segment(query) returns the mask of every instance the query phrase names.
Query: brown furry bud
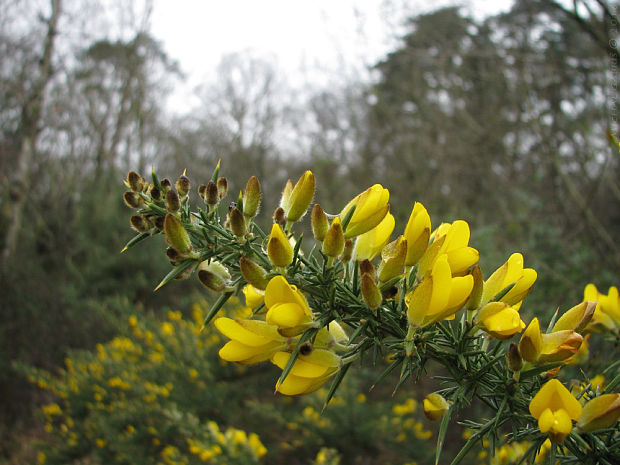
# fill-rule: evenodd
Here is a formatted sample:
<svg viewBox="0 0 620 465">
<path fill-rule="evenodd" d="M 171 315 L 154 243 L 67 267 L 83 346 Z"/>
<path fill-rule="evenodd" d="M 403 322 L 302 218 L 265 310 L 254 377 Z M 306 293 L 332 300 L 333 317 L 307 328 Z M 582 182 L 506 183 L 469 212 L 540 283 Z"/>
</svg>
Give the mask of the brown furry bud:
<svg viewBox="0 0 620 465">
<path fill-rule="evenodd" d="M 161 216 L 158 216 L 152 219 L 153 223 L 158 230 L 163 231 L 164 229 L 164 225 L 165 217 Z"/>
<path fill-rule="evenodd" d="M 149 193 L 153 201 L 160 201 L 162 198 L 162 193 L 160 189 L 153 185 L 149 185 Z"/>
<path fill-rule="evenodd" d="M 219 177 L 217 180 L 217 185 L 218 195 L 220 199 L 224 198 L 227 194 L 228 190 L 228 183 L 227 178 L 223 177 Z"/>
<path fill-rule="evenodd" d="M 126 191 L 123 196 L 124 201 L 127 206 L 131 208 L 136 208 L 134 209 L 140 208 L 143 204 L 143 200 L 140 196 L 140 195 L 135 192 L 131 191 Z"/>
<path fill-rule="evenodd" d="M 204 184 L 200 184 L 198 187 L 198 193 L 201 198 L 206 201 L 206 192 L 207 186 Z"/>
<path fill-rule="evenodd" d="M 142 192 L 144 188 L 145 184 L 145 180 L 137 173 L 133 171 L 131 171 L 127 174 L 126 185 L 133 191 L 137 193 Z"/>
<path fill-rule="evenodd" d="M 340 257 L 339 256 L 340 261 L 344 262 L 348 262 L 352 257 L 352 255 L 354 244 L 353 240 L 349 239 L 346 239 L 343 251 Z"/>
<path fill-rule="evenodd" d="M 181 175 L 177 180 L 175 184 L 175 187 L 179 195 L 179 196 L 184 197 L 188 195 L 191 186 L 190 181 L 188 177 L 184 175 Z"/>
<path fill-rule="evenodd" d="M 282 207 L 277 207 L 274 212 L 273 217 L 274 221 L 279 224 L 281 225 L 285 223 L 286 222 L 286 218 L 285 213 Z"/>
<path fill-rule="evenodd" d="M 142 216 L 134 215 L 130 217 L 130 221 L 131 227 L 137 231 L 137 232 L 142 233 L 149 231 L 151 229 L 150 225 L 147 220 L 145 220 Z"/>
<path fill-rule="evenodd" d="M 367 259 L 365 259 L 359 263 L 360 273 L 361 274 L 367 273 L 373 275 L 371 276 L 375 276 L 376 272 L 374 265 Z"/>
<path fill-rule="evenodd" d="M 230 227 L 234 235 L 238 237 L 243 237 L 246 232 L 246 225 L 244 216 L 238 208 L 233 208 L 229 214 L 230 218 Z"/>
<path fill-rule="evenodd" d="M 165 199 L 167 209 L 172 212 L 176 212 L 180 209 L 181 205 L 180 204 L 180 200 L 178 194 L 173 189 L 167 191 L 166 196 L 166 201 Z"/>
<path fill-rule="evenodd" d="M 213 181 L 209 181 L 206 187 L 205 201 L 208 205 L 213 206 L 218 204 L 219 198 L 217 186 Z"/>
<path fill-rule="evenodd" d="M 163 190 L 167 192 L 172 186 L 172 185 L 169 179 L 165 178 L 161 179 L 163 180 L 160 180 L 160 184 Z"/>
<path fill-rule="evenodd" d="M 361 277 L 361 292 L 363 299 L 366 304 L 371 310 L 375 310 L 381 305 L 383 298 L 380 290 L 375 280 L 374 276 L 368 273 L 363 273 Z"/>
</svg>

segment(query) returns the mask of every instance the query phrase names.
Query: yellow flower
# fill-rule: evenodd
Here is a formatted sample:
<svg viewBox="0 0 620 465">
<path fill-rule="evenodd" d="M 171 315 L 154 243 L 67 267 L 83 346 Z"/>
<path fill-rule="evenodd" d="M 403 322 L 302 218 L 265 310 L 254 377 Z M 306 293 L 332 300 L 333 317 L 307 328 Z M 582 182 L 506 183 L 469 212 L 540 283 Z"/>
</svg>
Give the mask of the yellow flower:
<svg viewBox="0 0 620 465">
<path fill-rule="evenodd" d="M 293 249 L 287 237 L 286 237 L 279 224 L 274 223 L 272 228 L 267 247 L 268 256 L 273 265 L 280 267 L 284 267 L 290 264 L 293 258 Z"/>
<path fill-rule="evenodd" d="M 427 248 L 418 265 L 418 278 L 424 278 L 431 270 L 435 260 L 442 255 L 446 255 L 453 275 L 458 276 L 464 274 L 469 267 L 477 263 L 479 256 L 479 252 L 475 249 L 468 246 L 470 235 L 469 225 L 464 220 L 457 220 L 451 224 L 447 223 L 443 223 L 435 230 L 431 236 L 433 240 L 432 244 Z"/>
<path fill-rule="evenodd" d="M 521 319 L 519 313 L 514 307 L 502 302 L 491 302 L 484 306 L 477 315 L 477 321 L 478 325 L 481 329 L 497 339 L 503 340 L 507 339 L 520 332 L 526 327 Z"/>
<path fill-rule="evenodd" d="M 606 428 L 616 423 L 620 417 L 620 393 L 612 393 L 599 396 L 592 399 L 585 404 L 583 408 L 583 413 L 577 424 L 578 428 L 587 432 Z"/>
<path fill-rule="evenodd" d="M 541 433 L 547 433 L 552 441 L 560 444 L 572 430 L 572 420 L 577 420 L 581 417 L 582 411 L 582 406 L 557 379 L 550 379 L 539 391 L 530 402 L 529 406 L 529 410 L 533 417 L 537 419 Z"/>
<path fill-rule="evenodd" d="M 589 330 L 598 331 L 616 331 L 620 330 L 620 298 L 618 294 L 618 289 L 614 286 L 610 287 L 607 296 L 598 291 L 595 285 L 590 283 L 584 288 L 584 301 L 591 301 L 598 302 L 592 318 L 591 323 L 588 327 Z"/>
<path fill-rule="evenodd" d="M 282 381 L 279 379 L 276 385 L 276 391 L 286 395 L 298 395 L 307 394 L 315 391 L 328 381 L 340 368 L 342 363 L 340 357 L 331 351 L 323 349 L 314 349 L 309 355 L 299 355 L 286 378 Z M 289 359 L 291 354 L 286 352 L 277 352 L 272 356 L 271 361 L 280 368 L 284 369 Z"/>
<path fill-rule="evenodd" d="M 473 279 L 471 275 L 453 278 L 447 256 L 442 254 L 435 262 L 429 275 L 419 284 L 415 290 L 407 294 L 405 300 L 408 309 L 407 314 L 410 326 L 423 327 L 438 321 L 452 316 L 461 308 L 468 298 L 473 288 Z"/>
<path fill-rule="evenodd" d="M 379 281 L 386 282 L 402 273 L 404 268 L 407 251 L 407 241 L 402 235 L 399 238 L 384 247 L 381 252 L 382 259 L 377 271 Z"/>
<path fill-rule="evenodd" d="M 286 338 L 280 335 L 278 331 L 278 327 L 259 320 L 233 320 L 229 318 L 218 318 L 214 323 L 217 329 L 223 334 L 231 340 L 220 349 L 219 355 L 223 360 L 235 362 L 248 365 L 258 363 L 267 360 L 276 352 L 286 347 Z"/>
<path fill-rule="evenodd" d="M 313 198 L 315 189 L 315 179 L 313 173 L 308 170 L 302 175 L 286 198 L 282 197 L 282 201 L 281 205 L 286 215 L 287 221 L 293 222 L 297 221 L 304 216 Z"/>
<path fill-rule="evenodd" d="M 349 238 L 357 236 L 369 231 L 378 225 L 389 212 L 389 191 L 379 184 L 376 184 L 371 187 L 354 198 L 343 208 L 339 215 L 342 220 L 346 217 L 349 210 L 354 206 L 356 207 L 347 227 L 345 233 L 345 238 Z"/>
<path fill-rule="evenodd" d="M 355 260 L 360 261 L 365 259 L 372 260 L 378 255 L 381 250 L 388 242 L 395 226 L 395 221 L 393 215 L 388 213 L 376 227 L 358 237 L 355 246 Z"/>
<path fill-rule="evenodd" d="M 165 322 L 161 323 L 161 330 L 162 334 L 167 335 L 173 335 L 175 331 L 174 326 L 172 323 L 168 322 Z"/>
<path fill-rule="evenodd" d="M 245 285 L 242 290 L 245 297 L 245 301 L 247 306 L 253 309 L 257 308 L 261 304 L 263 303 L 264 299 L 264 292 L 256 288 L 250 284 Z"/>
<path fill-rule="evenodd" d="M 552 331 L 554 332 L 562 330 L 569 330 L 580 331 L 585 328 L 592 318 L 595 312 L 596 302 L 585 301 L 567 310 L 556 322 Z"/>
<path fill-rule="evenodd" d="M 407 241 L 407 254 L 405 262 L 405 266 L 413 266 L 418 262 L 426 250 L 430 239 L 431 225 L 430 217 L 425 207 L 420 202 L 415 202 L 414 206 L 404 232 L 404 236 Z"/>
<path fill-rule="evenodd" d="M 583 338 L 580 334 L 572 330 L 562 330 L 544 334 L 540 330 L 539 320 L 535 317 L 524 332 L 519 343 L 519 351 L 523 359 L 529 362 L 541 364 L 566 360 L 577 352 L 582 344 Z"/>
<path fill-rule="evenodd" d="M 499 300 L 518 309 L 521 305 L 521 301 L 528 295 L 537 277 L 536 271 L 530 268 L 523 269 L 523 256 L 519 253 L 515 253 L 510 256 L 508 260 L 489 277 L 484 283 L 481 305 L 483 305 L 492 300 L 504 289 L 514 283 L 514 286 Z"/>
<path fill-rule="evenodd" d="M 305 298 L 301 292 L 293 285 L 289 284 L 283 276 L 276 276 L 270 280 L 265 292 L 265 304 L 268 310 L 266 316 L 267 323 L 278 326 L 287 336 L 291 336 L 297 334 L 303 330 L 306 324 L 312 322 L 312 314 Z"/>
<path fill-rule="evenodd" d="M 437 421 L 444 417 L 450 407 L 450 403 L 438 393 L 431 393 L 426 396 L 423 402 L 424 414 L 429 420 L 433 421 Z"/>
</svg>

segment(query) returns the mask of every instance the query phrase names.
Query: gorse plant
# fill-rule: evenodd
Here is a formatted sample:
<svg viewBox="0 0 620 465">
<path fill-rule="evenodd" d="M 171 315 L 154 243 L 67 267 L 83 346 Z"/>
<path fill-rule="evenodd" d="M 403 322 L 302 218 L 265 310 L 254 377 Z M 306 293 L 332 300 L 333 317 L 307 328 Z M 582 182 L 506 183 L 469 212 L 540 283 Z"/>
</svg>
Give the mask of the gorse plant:
<svg viewBox="0 0 620 465">
<path fill-rule="evenodd" d="M 441 420 L 436 449 L 438 463 L 450 421 L 459 411 L 475 402 L 485 408 L 477 419 L 461 421 L 473 432 L 452 463 L 459 463 L 477 443 L 486 443 L 492 456 L 505 440 L 529 443 L 521 461 L 533 461 L 548 439 L 547 462 L 614 464 L 620 462 L 620 394 L 614 392 L 620 384 L 619 361 L 614 359 L 602 373 L 609 382 L 596 390 L 583 373 L 584 388 L 571 393 L 560 379 L 565 365 L 584 358 L 584 330 L 603 332 L 607 343 L 617 344 L 620 324 L 620 300 L 614 287 L 604 296 L 591 286 L 586 287 L 586 299 L 561 315 L 551 315 L 546 332 L 537 317 L 526 326 L 519 311 L 538 276 L 535 270 L 524 266 L 524 257 L 516 252 L 486 278 L 477 263 L 480 253 L 469 245 L 470 228 L 462 219 L 431 228 L 430 216 L 422 204 L 416 202 L 402 234 L 390 242 L 396 222 L 389 212 L 389 191 L 381 185 L 372 186 L 344 205 L 340 213 L 328 214 L 316 203 L 310 216 L 314 240 L 310 251 L 302 247 L 307 241 L 293 229 L 309 209 L 315 194 L 315 177 L 309 170 L 295 183 L 286 183 L 268 235 L 254 223 L 262 195 L 258 178 L 252 177 L 233 203 L 223 202 L 229 184 L 219 174 L 219 162 L 209 183 L 197 188 L 204 205 L 192 211 L 189 200 L 190 182 L 184 174 L 173 184 L 153 174 L 151 183 L 133 171 L 127 176 L 125 202 L 136 211 L 130 223 L 139 233 L 125 248 L 162 232 L 169 246 L 166 253 L 174 267 L 158 286 L 196 274 L 201 283 L 220 295 L 204 319 L 204 325 L 211 323 L 229 340 L 218 352 L 223 360 L 245 364 L 271 362 L 283 370 L 274 387 L 280 394 L 299 395 L 312 392 L 331 382 L 324 404 L 329 403 L 350 368 L 365 362 L 375 364 L 390 359 L 374 386 L 394 372 L 400 375 L 394 390 L 429 373 L 441 383 L 441 389 L 424 399 L 424 411 L 431 420 Z M 216 316 L 230 296 L 244 292 L 253 317 L 237 319 Z M 509 341 L 521 332 L 519 342 Z"/>
</svg>

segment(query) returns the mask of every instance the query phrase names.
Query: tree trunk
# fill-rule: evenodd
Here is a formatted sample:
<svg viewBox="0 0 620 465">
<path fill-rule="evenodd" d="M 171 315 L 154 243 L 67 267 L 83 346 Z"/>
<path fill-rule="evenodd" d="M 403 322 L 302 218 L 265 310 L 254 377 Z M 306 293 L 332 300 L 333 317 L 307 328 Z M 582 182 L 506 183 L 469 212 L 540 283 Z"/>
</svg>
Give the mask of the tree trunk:
<svg viewBox="0 0 620 465">
<path fill-rule="evenodd" d="M 10 219 L 2 252 L 2 263 L 4 267 L 16 250 L 23 219 L 23 214 L 30 188 L 30 173 L 35 158 L 37 137 L 40 131 L 40 124 L 42 109 L 44 105 L 45 90 L 52 77 L 53 73 L 51 64 L 61 7 L 61 0 L 51 0 L 51 14 L 47 23 L 47 29 L 42 56 L 39 61 L 39 72 L 22 109 L 22 114 L 18 132 L 20 150 L 17 156 L 17 171 L 13 178 L 19 187 L 19 195 L 12 204 L 10 214 Z"/>
</svg>

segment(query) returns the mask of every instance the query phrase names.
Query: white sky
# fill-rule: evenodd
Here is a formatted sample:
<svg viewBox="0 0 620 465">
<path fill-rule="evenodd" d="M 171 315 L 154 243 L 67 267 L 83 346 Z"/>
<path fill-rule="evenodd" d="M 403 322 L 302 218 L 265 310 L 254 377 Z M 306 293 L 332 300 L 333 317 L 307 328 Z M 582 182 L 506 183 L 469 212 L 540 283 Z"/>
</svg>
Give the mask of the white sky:
<svg viewBox="0 0 620 465">
<path fill-rule="evenodd" d="M 291 86 L 300 87 L 307 83 L 326 85 L 340 74 L 351 75 L 364 73 L 367 65 L 374 63 L 396 46 L 401 24 L 407 15 L 429 11 L 431 2 L 420 0 L 285 0 L 155 0 L 151 21 L 153 36 L 162 41 L 169 56 L 177 60 L 188 80 L 176 90 L 170 102 L 172 109 L 185 109 L 192 100 L 193 89 L 198 85 L 215 81 L 215 68 L 225 54 L 243 52 L 272 61 Z M 432 2 L 433 8 L 453 4 L 464 5 L 476 18 L 508 10 L 511 0 L 437 0 Z"/>
</svg>

